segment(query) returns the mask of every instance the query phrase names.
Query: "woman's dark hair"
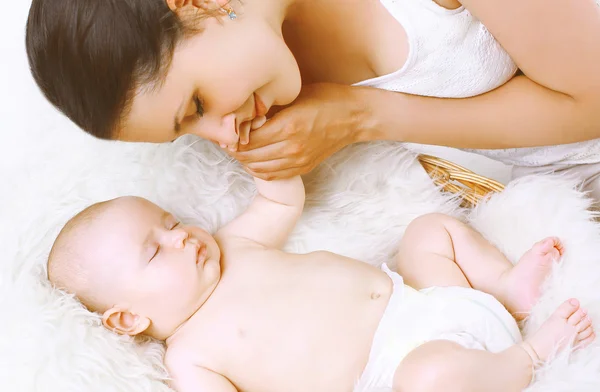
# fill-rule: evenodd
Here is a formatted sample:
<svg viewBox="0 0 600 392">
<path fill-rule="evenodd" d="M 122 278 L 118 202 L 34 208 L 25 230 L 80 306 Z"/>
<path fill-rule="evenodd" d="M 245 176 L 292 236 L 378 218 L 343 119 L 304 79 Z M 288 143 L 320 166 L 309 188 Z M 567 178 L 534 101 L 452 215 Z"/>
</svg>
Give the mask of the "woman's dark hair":
<svg viewBox="0 0 600 392">
<path fill-rule="evenodd" d="M 26 49 L 33 77 L 49 101 L 86 132 L 103 139 L 116 139 L 119 126 L 128 114 L 136 89 L 141 85 L 161 83 L 170 65 L 175 47 L 186 33 L 183 23 L 168 7 L 165 0 L 33 0 L 26 27 Z"/>
</svg>

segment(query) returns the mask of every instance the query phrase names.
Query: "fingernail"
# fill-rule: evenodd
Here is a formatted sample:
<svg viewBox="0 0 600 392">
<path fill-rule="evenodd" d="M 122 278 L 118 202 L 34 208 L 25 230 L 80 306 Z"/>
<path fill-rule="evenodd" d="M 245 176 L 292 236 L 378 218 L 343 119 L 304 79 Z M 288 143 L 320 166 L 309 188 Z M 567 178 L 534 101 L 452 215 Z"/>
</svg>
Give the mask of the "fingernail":
<svg viewBox="0 0 600 392">
<path fill-rule="evenodd" d="M 578 301 L 575 299 L 571 299 L 569 302 L 570 304 L 574 306 L 578 305 Z"/>
<path fill-rule="evenodd" d="M 240 143 L 243 145 L 247 145 L 248 143 L 249 142 L 245 140 Z"/>
<path fill-rule="evenodd" d="M 226 148 L 227 147 L 224 143 L 220 143 L 220 147 L 222 148 Z"/>
</svg>

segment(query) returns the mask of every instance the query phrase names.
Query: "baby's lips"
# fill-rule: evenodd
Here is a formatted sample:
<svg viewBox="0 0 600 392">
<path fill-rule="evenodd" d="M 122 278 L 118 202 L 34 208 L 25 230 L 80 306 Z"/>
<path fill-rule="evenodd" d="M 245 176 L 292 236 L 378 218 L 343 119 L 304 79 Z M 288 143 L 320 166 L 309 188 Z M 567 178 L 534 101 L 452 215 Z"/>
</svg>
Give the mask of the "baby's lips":
<svg viewBox="0 0 600 392">
<path fill-rule="evenodd" d="M 198 250 L 196 265 L 202 264 L 204 263 L 207 257 L 207 248 L 205 244 L 203 243 L 201 243 Z"/>
</svg>

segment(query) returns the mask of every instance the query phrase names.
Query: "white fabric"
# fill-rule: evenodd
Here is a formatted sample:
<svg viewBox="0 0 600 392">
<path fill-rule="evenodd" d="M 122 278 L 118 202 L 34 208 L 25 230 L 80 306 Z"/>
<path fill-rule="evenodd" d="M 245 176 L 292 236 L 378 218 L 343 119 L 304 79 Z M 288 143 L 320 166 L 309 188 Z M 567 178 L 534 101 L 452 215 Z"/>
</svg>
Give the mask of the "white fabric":
<svg viewBox="0 0 600 392">
<path fill-rule="evenodd" d="M 355 387 L 354 392 L 370 392 L 392 387 L 394 373 L 403 358 L 420 345 L 433 340 L 449 340 L 457 343 L 466 348 L 498 352 L 523 341 L 516 322 L 508 312 L 494 297 L 476 290 L 460 287 L 436 287 L 418 291 L 404 285 L 401 275 L 390 271 L 385 264 L 381 268 L 392 278 L 394 290 L 375 335 L 368 363 L 359 381 Z"/>
<path fill-rule="evenodd" d="M 367 86 L 425 96 L 456 98 L 473 96 L 487 92 L 507 82 L 515 74 L 517 67 L 510 57 L 483 25 L 463 7 L 453 10 L 444 9 L 432 0 L 381 0 L 381 2 L 395 19 L 402 25 L 408 38 L 409 52 L 407 61 L 401 69 L 393 73 L 376 78 L 357 83 L 358 86 Z"/>
<path fill-rule="evenodd" d="M 406 65 L 396 72 L 355 84 L 417 95 L 451 98 L 461 98 L 475 96 L 492 90 L 507 82 L 516 72 L 517 66 L 482 23 L 463 7 L 452 10 L 445 9 L 432 0 L 381 0 L 382 3 L 403 27 L 407 35 L 410 49 Z M 506 164 L 522 166 L 538 166 L 554 164 L 584 164 L 600 162 L 600 139 L 577 143 L 529 148 L 495 149 L 465 149 L 468 151 L 483 155 Z M 427 146 L 407 142 L 405 146 L 415 152 L 427 153 Z M 595 1 L 600 5 L 600 0 Z"/>
</svg>

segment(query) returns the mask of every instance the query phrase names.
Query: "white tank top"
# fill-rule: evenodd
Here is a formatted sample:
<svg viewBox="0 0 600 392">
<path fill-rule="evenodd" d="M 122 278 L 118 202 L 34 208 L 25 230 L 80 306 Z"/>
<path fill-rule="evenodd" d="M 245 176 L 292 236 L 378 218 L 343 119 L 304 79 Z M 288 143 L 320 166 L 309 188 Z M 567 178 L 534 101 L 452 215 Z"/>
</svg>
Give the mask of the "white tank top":
<svg viewBox="0 0 600 392">
<path fill-rule="evenodd" d="M 517 70 L 517 66 L 484 25 L 463 7 L 452 10 L 447 9 L 430 0 L 380 0 L 387 10 L 403 27 L 408 38 L 409 53 L 405 65 L 396 72 L 357 83 L 356 86 L 367 86 L 416 95 L 450 98 L 464 98 L 482 94 L 501 86 L 513 77 Z M 600 162 L 600 138 L 592 141 L 546 147 L 522 148 L 487 150 L 467 150 L 510 164 L 525 166 L 538 166 L 557 163 L 568 164 L 593 163 Z M 417 152 L 426 152 L 426 146 L 406 142 L 406 147 Z"/>
</svg>

